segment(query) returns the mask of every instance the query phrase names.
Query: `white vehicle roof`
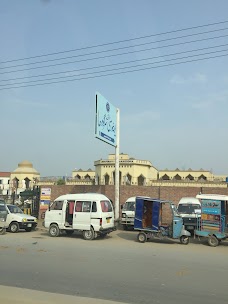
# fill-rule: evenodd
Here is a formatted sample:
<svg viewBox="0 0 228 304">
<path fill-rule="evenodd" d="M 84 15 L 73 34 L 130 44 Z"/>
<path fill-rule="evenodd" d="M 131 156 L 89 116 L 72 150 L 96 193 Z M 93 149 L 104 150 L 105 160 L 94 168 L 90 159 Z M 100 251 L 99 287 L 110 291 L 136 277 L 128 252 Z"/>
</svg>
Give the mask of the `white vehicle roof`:
<svg viewBox="0 0 228 304">
<path fill-rule="evenodd" d="M 178 205 L 181 204 L 200 204 L 200 202 L 198 198 L 194 197 L 184 197 L 182 198 L 181 198 L 178 204 Z"/>
<path fill-rule="evenodd" d="M 136 198 L 137 197 L 131 197 L 127 199 L 126 202 L 135 202 Z"/>
<path fill-rule="evenodd" d="M 215 200 L 224 201 L 228 201 L 228 196 L 226 195 L 210 194 L 198 194 L 196 197 L 199 199 L 208 199 Z"/>
<path fill-rule="evenodd" d="M 109 200 L 105 195 L 97 193 L 79 193 L 75 194 L 70 194 L 62 195 L 55 199 L 55 201 L 64 200 L 73 200 L 80 199 L 97 200 Z"/>
<path fill-rule="evenodd" d="M 126 202 L 135 202 L 136 201 L 136 197 L 148 198 L 150 197 L 147 196 L 135 196 L 135 197 L 131 197 L 126 200 Z"/>
</svg>

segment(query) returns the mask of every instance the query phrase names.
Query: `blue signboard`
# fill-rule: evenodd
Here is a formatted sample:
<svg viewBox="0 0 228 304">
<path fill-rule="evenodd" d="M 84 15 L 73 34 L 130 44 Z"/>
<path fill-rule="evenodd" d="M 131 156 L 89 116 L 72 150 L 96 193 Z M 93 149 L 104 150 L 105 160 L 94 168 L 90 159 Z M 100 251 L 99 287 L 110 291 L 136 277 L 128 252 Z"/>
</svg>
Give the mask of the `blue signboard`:
<svg viewBox="0 0 228 304">
<path fill-rule="evenodd" d="M 99 93 L 96 93 L 96 118 L 95 133 L 95 137 L 113 146 L 116 146 L 116 108 Z"/>
<path fill-rule="evenodd" d="M 201 200 L 202 214 L 220 214 L 221 212 L 221 201 L 208 199 L 203 199 Z"/>
</svg>

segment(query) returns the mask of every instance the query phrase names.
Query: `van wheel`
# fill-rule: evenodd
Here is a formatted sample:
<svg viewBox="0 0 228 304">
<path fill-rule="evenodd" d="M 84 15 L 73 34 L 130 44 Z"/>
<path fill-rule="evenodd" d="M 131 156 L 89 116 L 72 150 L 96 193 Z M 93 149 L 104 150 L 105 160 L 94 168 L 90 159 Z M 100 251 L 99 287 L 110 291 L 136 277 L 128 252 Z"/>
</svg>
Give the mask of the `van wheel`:
<svg viewBox="0 0 228 304">
<path fill-rule="evenodd" d="M 19 230 L 19 226 L 18 222 L 12 222 L 9 227 L 10 232 L 15 233 L 17 233 Z"/>
<path fill-rule="evenodd" d="M 180 238 L 180 243 L 184 245 L 190 244 L 189 243 L 189 237 L 184 235 L 183 234 Z"/>
<path fill-rule="evenodd" d="M 93 240 L 95 235 L 93 228 L 89 229 L 91 230 L 84 230 L 83 232 L 83 236 L 85 240 Z"/>
<path fill-rule="evenodd" d="M 49 235 L 52 237 L 58 237 L 60 233 L 60 232 L 59 228 L 57 224 L 51 224 L 50 228 L 49 229 Z"/>
<path fill-rule="evenodd" d="M 216 237 L 212 235 L 213 236 L 209 236 L 208 238 L 208 242 L 209 246 L 214 247 L 215 247 L 219 245 L 219 241 Z"/>
<path fill-rule="evenodd" d="M 145 243 L 147 241 L 147 237 L 145 233 L 144 232 L 140 232 L 137 237 L 138 241 L 141 243 Z"/>
</svg>

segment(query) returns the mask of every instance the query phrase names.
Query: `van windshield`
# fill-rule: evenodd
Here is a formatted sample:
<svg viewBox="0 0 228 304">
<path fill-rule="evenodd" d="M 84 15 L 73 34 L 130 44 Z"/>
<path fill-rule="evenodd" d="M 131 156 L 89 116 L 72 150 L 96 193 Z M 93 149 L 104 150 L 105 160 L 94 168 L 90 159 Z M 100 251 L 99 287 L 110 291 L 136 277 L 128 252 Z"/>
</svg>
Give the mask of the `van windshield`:
<svg viewBox="0 0 228 304">
<path fill-rule="evenodd" d="M 201 208 L 200 204 L 179 204 L 178 207 L 178 212 L 184 214 L 194 214 L 196 209 L 200 209 Z"/>
<path fill-rule="evenodd" d="M 123 206 L 123 211 L 135 211 L 135 202 L 126 202 Z"/>
<path fill-rule="evenodd" d="M 112 205 L 110 201 L 100 201 L 102 212 L 112 212 L 113 210 Z"/>
</svg>

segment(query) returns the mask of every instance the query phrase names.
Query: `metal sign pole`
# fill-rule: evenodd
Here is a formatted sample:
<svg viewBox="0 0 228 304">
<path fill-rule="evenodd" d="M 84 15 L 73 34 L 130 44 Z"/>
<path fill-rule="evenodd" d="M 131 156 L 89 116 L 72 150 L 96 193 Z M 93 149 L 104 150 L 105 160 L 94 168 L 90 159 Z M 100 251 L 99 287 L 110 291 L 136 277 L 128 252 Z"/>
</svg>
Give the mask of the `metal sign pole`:
<svg viewBox="0 0 228 304">
<path fill-rule="evenodd" d="M 118 108 L 116 110 L 116 140 L 115 159 L 115 221 L 118 222 L 119 222 L 119 149 L 120 135 L 119 131 L 120 121 L 120 112 Z"/>
</svg>

